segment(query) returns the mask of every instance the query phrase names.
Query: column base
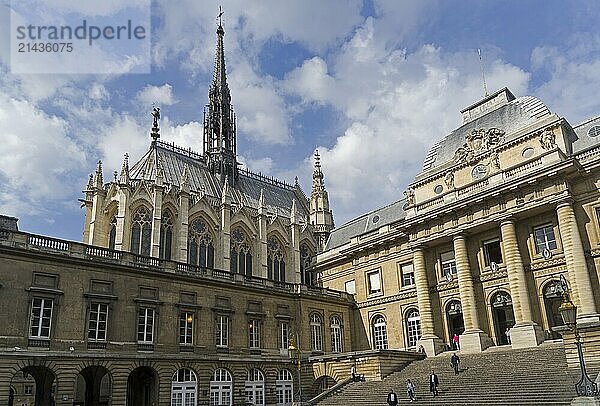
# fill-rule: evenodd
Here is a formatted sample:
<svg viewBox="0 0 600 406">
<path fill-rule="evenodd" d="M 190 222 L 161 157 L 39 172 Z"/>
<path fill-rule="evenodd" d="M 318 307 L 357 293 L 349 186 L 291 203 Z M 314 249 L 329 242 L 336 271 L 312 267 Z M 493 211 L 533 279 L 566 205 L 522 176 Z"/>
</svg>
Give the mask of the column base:
<svg viewBox="0 0 600 406">
<path fill-rule="evenodd" d="M 513 349 L 535 347 L 544 341 L 544 333 L 540 326 L 532 322 L 526 323 L 516 324 L 510 331 L 511 344 Z"/>
<path fill-rule="evenodd" d="M 493 342 L 487 333 L 477 329 L 478 330 L 468 330 L 461 334 L 459 343 L 461 352 L 470 353 L 482 352 L 489 347 L 493 345 Z"/>
<path fill-rule="evenodd" d="M 417 348 L 423 345 L 425 352 L 428 357 L 436 355 L 444 351 L 444 342 L 438 337 L 434 335 L 426 335 L 428 336 L 423 336 L 418 340 L 417 344 Z"/>
</svg>

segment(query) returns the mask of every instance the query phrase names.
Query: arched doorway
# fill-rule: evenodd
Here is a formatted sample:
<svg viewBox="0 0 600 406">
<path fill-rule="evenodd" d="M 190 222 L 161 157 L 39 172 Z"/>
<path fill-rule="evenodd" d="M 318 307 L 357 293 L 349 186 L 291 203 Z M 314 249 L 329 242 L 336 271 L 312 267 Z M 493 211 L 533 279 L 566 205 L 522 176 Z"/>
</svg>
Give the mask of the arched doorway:
<svg viewBox="0 0 600 406">
<path fill-rule="evenodd" d="M 556 280 L 549 281 L 543 289 L 544 304 L 550 332 L 552 338 L 560 338 L 559 334 L 552 330 L 553 327 L 560 326 L 564 324 L 561 316 L 558 310 L 562 302 L 562 297 L 561 293 L 560 281 Z"/>
<path fill-rule="evenodd" d="M 515 323 L 514 313 L 513 309 L 511 296 L 507 292 L 501 291 L 493 294 L 491 301 L 493 320 L 495 328 L 496 342 L 497 345 L 505 345 L 509 344 L 507 335 L 506 334 L 507 329 L 512 328 Z"/>
<path fill-rule="evenodd" d="M 12 404 L 17 405 L 27 404 L 33 406 L 54 406 L 54 395 L 56 388 L 56 377 L 52 370 L 44 366 L 29 366 L 22 369 L 12 377 L 10 385 L 12 397 Z M 11 403 L 11 399 L 9 399 L 9 406 Z"/>
<path fill-rule="evenodd" d="M 111 386 L 111 378 L 108 370 L 102 366 L 91 366 L 83 369 L 77 376 L 77 386 L 75 396 L 74 405 L 89 406 L 108 406 L 110 403 L 112 389 Z"/>
<path fill-rule="evenodd" d="M 457 300 L 453 300 L 448 303 L 446 307 L 446 312 L 448 325 L 449 337 L 451 343 L 452 339 L 455 334 L 460 336 L 465 330 L 461 303 Z"/>
<path fill-rule="evenodd" d="M 197 392 L 197 378 L 195 373 L 189 368 L 181 368 L 175 372 L 172 378 L 171 391 L 171 406 L 196 406 Z"/>
<path fill-rule="evenodd" d="M 320 394 L 328 389 L 332 387 L 337 383 L 333 377 L 325 375 L 316 379 L 313 384 L 311 389 L 312 391 L 312 396 L 314 397 Z"/>
<path fill-rule="evenodd" d="M 133 370 L 129 376 L 127 384 L 127 406 L 156 406 L 158 403 L 158 379 L 155 371 L 149 367 L 143 366 Z"/>
</svg>

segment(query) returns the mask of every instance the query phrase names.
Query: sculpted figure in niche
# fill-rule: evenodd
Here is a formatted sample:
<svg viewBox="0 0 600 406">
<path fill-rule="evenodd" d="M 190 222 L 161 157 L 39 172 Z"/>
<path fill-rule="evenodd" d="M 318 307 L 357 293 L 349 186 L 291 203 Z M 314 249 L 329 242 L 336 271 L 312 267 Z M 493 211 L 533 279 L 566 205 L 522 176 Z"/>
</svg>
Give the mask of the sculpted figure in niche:
<svg viewBox="0 0 600 406">
<path fill-rule="evenodd" d="M 444 182 L 448 190 L 454 189 L 454 175 L 452 171 L 448 171 L 445 176 Z"/>
<path fill-rule="evenodd" d="M 543 149 L 548 150 L 553 149 L 556 145 L 555 140 L 556 136 L 552 130 L 546 130 L 541 134 L 540 139 L 540 143 Z"/>
<path fill-rule="evenodd" d="M 414 190 L 410 189 L 408 189 L 404 191 L 404 195 L 407 202 L 408 206 L 413 206 L 415 203 L 415 197 Z"/>
</svg>

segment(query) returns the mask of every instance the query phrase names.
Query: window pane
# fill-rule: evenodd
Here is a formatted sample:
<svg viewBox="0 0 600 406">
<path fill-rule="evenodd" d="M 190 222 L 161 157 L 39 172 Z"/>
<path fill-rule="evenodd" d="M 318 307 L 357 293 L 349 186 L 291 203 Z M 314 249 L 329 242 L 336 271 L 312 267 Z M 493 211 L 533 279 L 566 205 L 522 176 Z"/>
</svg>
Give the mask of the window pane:
<svg viewBox="0 0 600 406">
<path fill-rule="evenodd" d="M 345 291 L 349 294 L 354 294 L 356 293 L 355 286 L 355 280 L 353 280 L 345 282 Z"/>
<path fill-rule="evenodd" d="M 368 275 L 370 288 L 370 293 L 374 293 L 379 292 L 381 291 L 380 278 L 380 273 L 378 272 L 373 272 L 375 273 L 371 273 Z"/>
<path fill-rule="evenodd" d="M 493 262 L 499 264 L 503 262 L 501 249 L 499 240 L 484 242 L 485 265 L 489 266 Z"/>
</svg>

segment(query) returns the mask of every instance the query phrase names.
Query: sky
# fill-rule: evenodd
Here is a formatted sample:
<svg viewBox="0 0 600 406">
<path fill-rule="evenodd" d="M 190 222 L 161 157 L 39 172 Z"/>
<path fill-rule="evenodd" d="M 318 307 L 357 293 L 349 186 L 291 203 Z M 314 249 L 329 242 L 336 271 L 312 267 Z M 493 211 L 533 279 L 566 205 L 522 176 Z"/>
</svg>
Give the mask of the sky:
<svg viewBox="0 0 600 406">
<path fill-rule="evenodd" d="M 9 1 L 0 3 L 0 214 L 18 216 L 21 230 L 80 242 L 85 214 L 78 200 L 99 159 L 103 162 L 105 182 L 120 168 L 125 152 L 133 164 L 149 148 L 152 104 L 161 107 L 161 139 L 202 152 L 202 117 L 213 69 L 218 7 L 222 5 L 227 76 L 238 121 L 238 159 L 251 170 L 292 182 L 297 175 L 306 194 L 310 193 L 314 149 L 319 150 L 333 214 L 338 226 L 361 214 L 403 198 L 403 191 L 418 173 L 429 147 L 461 124 L 460 110 L 482 98 L 484 92 L 477 49 L 481 49 L 487 87 L 492 92 L 506 86 L 517 96 L 533 95 L 541 99 L 553 111 L 573 125 L 600 114 L 600 35 L 598 31 L 599 1 L 540 1 L 379 0 L 219 0 L 153 0 L 151 10 L 151 72 L 144 74 L 122 71 L 116 74 L 18 74 L 10 72 Z M 118 0 L 88 3 L 85 13 L 109 16 L 121 6 Z M 81 2 L 46 0 L 51 6 L 77 8 Z"/>
</svg>

